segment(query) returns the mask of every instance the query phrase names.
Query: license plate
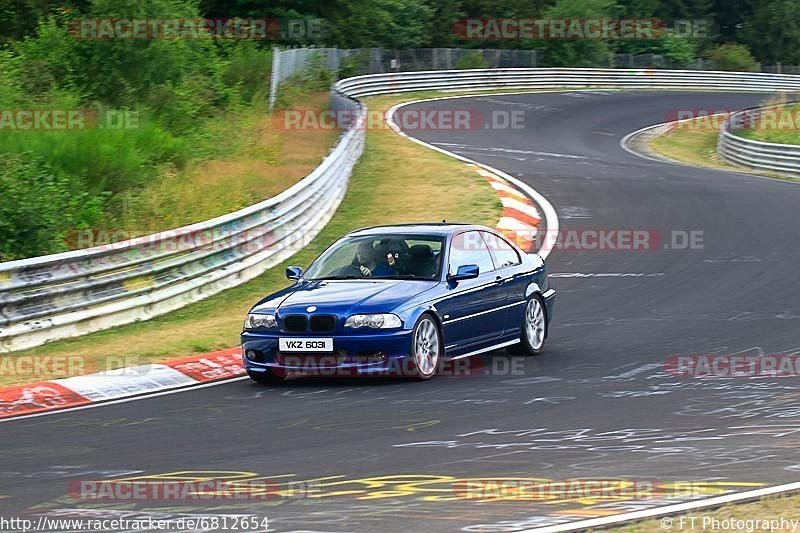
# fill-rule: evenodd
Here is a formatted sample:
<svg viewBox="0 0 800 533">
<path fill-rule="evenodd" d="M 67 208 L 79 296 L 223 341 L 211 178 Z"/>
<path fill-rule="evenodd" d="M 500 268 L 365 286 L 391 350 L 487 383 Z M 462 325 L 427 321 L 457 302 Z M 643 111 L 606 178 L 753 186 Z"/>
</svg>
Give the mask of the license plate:
<svg viewBox="0 0 800 533">
<path fill-rule="evenodd" d="M 282 352 L 333 352 L 333 338 L 279 338 L 279 350 Z"/>
</svg>

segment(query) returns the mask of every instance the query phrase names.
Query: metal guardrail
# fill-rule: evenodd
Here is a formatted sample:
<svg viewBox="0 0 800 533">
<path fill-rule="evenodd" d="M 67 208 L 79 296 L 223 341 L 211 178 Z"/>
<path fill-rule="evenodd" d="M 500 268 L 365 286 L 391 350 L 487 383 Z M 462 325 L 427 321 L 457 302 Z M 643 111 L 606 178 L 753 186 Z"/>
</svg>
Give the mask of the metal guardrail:
<svg viewBox="0 0 800 533">
<path fill-rule="evenodd" d="M 800 145 L 794 145 L 771 143 L 749 139 L 736 134 L 735 124 L 754 124 L 767 112 L 781 106 L 767 106 L 760 108 L 746 109 L 732 114 L 727 118 L 721 129 L 717 144 L 717 152 L 724 161 L 733 164 L 756 169 L 795 174 L 800 174 Z"/>
<path fill-rule="evenodd" d="M 294 253 L 310 241 L 330 219 L 344 196 L 352 170 L 364 147 L 364 128 L 357 125 L 344 133 L 330 155 L 308 176 L 277 196 L 230 214 L 177 229 L 103 246 L 28 259 L 0 263 L 0 352 L 29 348 L 54 339 L 74 336 L 159 315 L 251 279 Z M 364 109 L 351 100 L 354 109 Z"/>
<path fill-rule="evenodd" d="M 456 70 L 368 75 L 345 79 L 335 84 L 335 90 L 355 98 L 387 93 L 429 90 L 470 91 L 492 89 L 611 88 L 620 89 L 706 89 L 744 91 L 800 91 L 800 76 L 776 74 L 680 70 L 625 69 L 559 68 L 532 69 L 504 69 Z"/>
<path fill-rule="evenodd" d="M 345 192 L 352 168 L 364 149 L 365 129 L 358 123 L 344 134 L 333 151 L 309 176 L 276 197 L 222 217 L 154 235 L 105 246 L 0 264 L 0 352 L 37 346 L 50 340 L 79 335 L 160 315 L 250 279 L 284 259 L 315 236 L 333 214 Z M 355 101 L 363 96 L 425 90 L 468 91 L 491 89 L 547 89 L 570 88 L 656 89 L 717 89 L 757 91 L 800 91 L 800 76 L 773 74 L 634 69 L 629 70 L 545 68 L 413 72 L 360 76 L 339 81 L 332 89 L 332 107 L 358 109 L 359 122 L 364 120 L 366 108 Z"/>
</svg>

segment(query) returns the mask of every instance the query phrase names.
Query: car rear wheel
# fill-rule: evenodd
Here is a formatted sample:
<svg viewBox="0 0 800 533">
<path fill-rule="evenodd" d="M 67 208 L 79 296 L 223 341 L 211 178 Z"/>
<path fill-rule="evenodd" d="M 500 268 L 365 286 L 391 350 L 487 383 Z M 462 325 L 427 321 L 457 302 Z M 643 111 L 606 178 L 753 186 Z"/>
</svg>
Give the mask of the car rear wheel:
<svg viewBox="0 0 800 533">
<path fill-rule="evenodd" d="M 412 347 L 411 354 L 413 359 L 414 369 L 414 377 L 425 380 L 429 379 L 435 375 L 437 369 L 442 348 L 441 337 L 436 322 L 428 315 L 423 315 L 417 323 L 414 329 L 412 337 Z"/>
<path fill-rule="evenodd" d="M 537 355 L 543 352 L 546 335 L 546 310 L 543 301 L 537 294 L 531 297 L 526 306 L 523 325 L 521 335 L 521 343 L 526 352 L 531 355 Z"/>
</svg>

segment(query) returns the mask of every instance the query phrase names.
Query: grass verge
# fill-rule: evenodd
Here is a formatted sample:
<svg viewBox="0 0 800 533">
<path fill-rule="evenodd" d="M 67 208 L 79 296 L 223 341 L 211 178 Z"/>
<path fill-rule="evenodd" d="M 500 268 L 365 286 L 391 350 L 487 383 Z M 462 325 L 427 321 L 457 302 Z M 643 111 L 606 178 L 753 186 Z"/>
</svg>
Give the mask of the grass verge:
<svg viewBox="0 0 800 533">
<path fill-rule="evenodd" d="M 210 219 L 250 205 L 281 192 L 307 175 L 328 153 L 339 134 L 337 129 L 303 130 L 282 128 L 282 110 L 271 116 L 260 110 L 253 110 L 223 120 L 215 137 L 229 137 L 224 143 L 230 147 L 224 155 L 191 163 L 183 171 L 169 172 L 143 187 L 130 190 L 118 195 L 115 215 L 107 218 L 108 229 L 120 235 L 138 236 Z M 329 95 L 325 92 L 304 95 L 290 109 L 319 113 L 327 108 Z"/>
<path fill-rule="evenodd" d="M 716 153 L 716 145 L 719 134 L 718 125 L 710 126 L 708 120 L 699 119 L 684 122 L 673 128 L 666 133 L 655 138 L 649 143 L 650 148 L 660 154 L 675 160 L 699 166 L 714 166 L 720 168 L 726 167 L 733 168 L 720 161 Z"/>
<path fill-rule="evenodd" d="M 783 103 L 779 108 L 765 112 L 758 122 L 755 128 L 742 130 L 739 134 L 746 138 L 759 141 L 771 143 L 800 145 L 800 104 L 787 104 Z"/>
<path fill-rule="evenodd" d="M 236 345 L 244 316 L 251 305 L 264 295 L 288 284 L 284 277 L 285 265 L 296 264 L 306 266 L 326 247 L 343 234 L 356 228 L 370 225 L 448 219 L 472 222 L 493 226 L 499 218 L 502 207 L 491 186 L 472 168 L 447 156 L 402 139 L 387 127 L 367 131 L 366 149 L 354 172 L 345 198 L 331 221 L 311 243 L 288 260 L 251 281 L 153 320 L 123 326 L 72 339 L 58 341 L 29 350 L 2 355 L 0 359 L 29 355 L 40 356 L 72 356 L 80 359 L 86 372 L 115 367 L 123 354 L 127 359 L 124 365 L 141 364 L 228 348 Z M 58 375 L 22 375 L 12 372 L 0 374 L 0 386 L 63 377 Z M 412 99 L 409 95 L 376 97 L 366 100 L 371 110 L 387 110 L 394 104 Z"/>
<path fill-rule="evenodd" d="M 800 520 L 800 495 L 785 497 L 778 496 L 765 498 L 756 502 L 744 504 L 732 504 L 708 511 L 698 511 L 677 516 L 671 517 L 671 527 L 663 527 L 661 519 L 648 520 L 621 527 L 602 530 L 619 533 L 643 533 L 675 531 L 698 531 L 748 533 L 764 531 L 770 531 L 770 528 L 759 527 L 751 528 L 746 525 L 746 521 L 780 520 L 782 518 L 789 521 L 794 520 Z M 733 520 L 742 521 L 742 527 L 724 527 L 723 520 Z M 793 531 L 791 524 L 788 528 L 773 529 L 775 533 L 787 533 Z M 691 517 L 695 518 L 695 526 L 691 528 Z M 717 520 L 716 527 L 712 520 Z"/>
</svg>

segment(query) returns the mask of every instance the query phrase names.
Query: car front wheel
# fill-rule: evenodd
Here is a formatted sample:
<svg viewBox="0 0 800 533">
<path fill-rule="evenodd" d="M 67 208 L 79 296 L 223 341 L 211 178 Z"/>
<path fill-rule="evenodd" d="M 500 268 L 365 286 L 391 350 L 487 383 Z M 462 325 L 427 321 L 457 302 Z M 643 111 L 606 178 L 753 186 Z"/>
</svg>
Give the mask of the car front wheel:
<svg viewBox="0 0 800 533">
<path fill-rule="evenodd" d="M 414 369 L 414 377 L 425 380 L 434 376 L 436 372 L 442 348 L 441 337 L 436 322 L 428 315 L 423 315 L 417 323 L 413 331 L 411 353 L 413 359 Z"/>
</svg>

